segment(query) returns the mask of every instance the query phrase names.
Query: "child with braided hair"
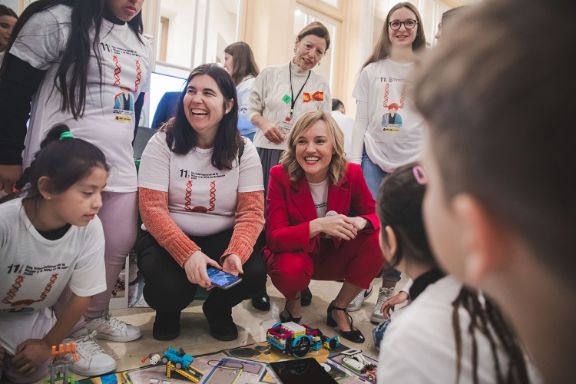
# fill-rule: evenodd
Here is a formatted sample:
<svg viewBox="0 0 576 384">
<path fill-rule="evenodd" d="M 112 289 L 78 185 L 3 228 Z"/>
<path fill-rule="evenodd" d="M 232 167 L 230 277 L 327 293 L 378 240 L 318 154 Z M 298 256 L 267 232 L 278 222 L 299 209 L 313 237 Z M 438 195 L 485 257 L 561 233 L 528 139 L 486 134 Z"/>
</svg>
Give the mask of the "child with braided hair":
<svg viewBox="0 0 576 384">
<path fill-rule="evenodd" d="M 17 383 L 36 382 L 46 374 L 50 356 L 50 346 L 59 344 L 70 332 L 87 308 L 93 296 L 106 290 L 104 255 L 104 236 L 101 222 L 96 215 L 102 206 L 102 193 L 108 177 L 108 166 L 103 152 L 89 142 L 73 137 L 66 125 L 57 125 L 49 131 L 31 165 L 25 171 L 19 183 L 23 184 L 23 197 L 19 197 L 0 205 L 0 378 Z M 52 309 L 67 285 L 72 292 L 71 297 L 53 317 Z M 115 362 L 111 360 L 106 370 L 114 370 Z"/>
<path fill-rule="evenodd" d="M 573 237 L 576 226 L 576 202 L 573 184 L 576 165 L 573 152 L 576 135 L 572 113 L 576 83 L 575 61 L 559 54 L 558 47 L 573 47 L 576 36 L 576 2 L 563 0 L 536 1 L 514 0 L 480 2 L 459 19 L 449 23 L 437 47 L 421 64 L 415 73 L 414 103 L 428 124 L 427 139 L 422 160 L 429 179 L 425 213 L 430 241 L 443 267 L 461 281 L 489 293 L 498 303 L 516 328 L 546 380 L 551 383 L 576 383 L 576 323 L 576 242 Z M 549 34 L 543 31 L 557 31 L 552 45 Z M 554 113 L 533 113 L 537 110 Z"/>
<path fill-rule="evenodd" d="M 479 291 L 467 287 L 442 271 L 432 252 L 427 239 L 422 216 L 422 207 L 425 190 L 426 177 L 421 166 L 415 162 L 399 168 L 386 178 L 379 192 L 377 211 L 381 223 L 380 242 L 383 253 L 390 263 L 409 276 L 414 281 L 409 290 L 411 305 L 394 315 L 384 334 L 381 344 L 378 383 L 393 382 L 443 383 L 452 382 L 497 383 L 525 383 L 537 381 L 515 333 L 492 300 Z"/>
</svg>

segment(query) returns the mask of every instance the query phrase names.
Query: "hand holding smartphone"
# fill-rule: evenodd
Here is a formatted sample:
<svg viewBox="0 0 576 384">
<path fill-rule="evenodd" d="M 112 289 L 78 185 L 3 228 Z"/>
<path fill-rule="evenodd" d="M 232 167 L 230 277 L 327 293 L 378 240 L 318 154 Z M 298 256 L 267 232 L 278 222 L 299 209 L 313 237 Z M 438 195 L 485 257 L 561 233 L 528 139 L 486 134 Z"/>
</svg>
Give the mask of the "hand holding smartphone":
<svg viewBox="0 0 576 384">
<path fill-rule="evenodd" d="M 227 289 L 241 282 L 242 278 L 238 276 L 233 275 L 222 270 L 215 268 L 211 267 L 207 269 L 208 276 L 213 286 L 222 289 Z"/>
</svg>

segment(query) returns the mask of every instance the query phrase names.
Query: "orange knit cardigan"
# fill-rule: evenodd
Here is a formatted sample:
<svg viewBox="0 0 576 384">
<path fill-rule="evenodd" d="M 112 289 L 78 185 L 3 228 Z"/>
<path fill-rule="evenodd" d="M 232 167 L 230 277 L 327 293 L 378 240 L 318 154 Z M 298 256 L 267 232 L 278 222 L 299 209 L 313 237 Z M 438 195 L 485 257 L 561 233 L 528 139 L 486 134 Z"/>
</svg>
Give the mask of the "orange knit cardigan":
<svg viewBox="0 0 576 384">
<path fill-rule="evenodd" d="M 139 188 L 139 204 L 142 220 L 147 230 L 162 247 L 166 249 L 181 267 L 194 252 L 202 249 L 186 235 L 170 217 L 168 207 L 168 193 L 145 188 Z M 262 190 L 253 192 L 239 192 L 233 234 L 229 244 L 221 259 L 231 254 L 237 254 L 244 264 L 251 255 L 255 243 L 264 226 L 264 194 Z"/>
</svg>

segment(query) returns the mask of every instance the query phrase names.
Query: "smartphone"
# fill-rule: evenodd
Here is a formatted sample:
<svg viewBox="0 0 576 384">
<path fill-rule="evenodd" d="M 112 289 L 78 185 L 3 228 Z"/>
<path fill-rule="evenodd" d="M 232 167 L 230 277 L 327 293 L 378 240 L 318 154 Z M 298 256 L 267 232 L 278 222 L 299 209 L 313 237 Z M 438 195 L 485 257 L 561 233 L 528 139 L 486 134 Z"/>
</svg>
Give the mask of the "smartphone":
<svg viewBox="0 0 576 384">
<path fill-rule="evenodd" d="M 223 289 L 227 289 L 241 282 L 242 278 L 238 276 L 235 276 L 231 274 L 215 268 L 208 268 L 207 270 L 208 276 L 213 286 L 219 288 Z"/>
</svg>

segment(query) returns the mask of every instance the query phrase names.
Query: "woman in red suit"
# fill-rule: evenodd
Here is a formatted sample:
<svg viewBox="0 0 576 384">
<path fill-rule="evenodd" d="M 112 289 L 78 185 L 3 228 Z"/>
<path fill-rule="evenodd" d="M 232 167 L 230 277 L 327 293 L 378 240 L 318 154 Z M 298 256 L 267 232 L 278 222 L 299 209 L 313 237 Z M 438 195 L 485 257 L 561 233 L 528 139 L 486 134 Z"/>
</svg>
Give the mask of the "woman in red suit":
<svg viewBox="0 0 576 384">
<path fill-rule="evenodd" d="M 288 147 L 279 164 L 271 169 L 269 189 L 267 197 L 267 223 L 266 227 L 267 245 L 265 251 L 268 273 L 277 289 L 286 297 L 286 305 L 280 315 L 281 321 L 301 321 L 301 311 L 299 293 L 307 287 L 311 279 L 344 281 L 342 288 L 327 310 L 327 325 L 338 327 L 342 336 L 351 341 L 361 343 L 365 339 L 360 331 L 354 328 L 352 319 L 345 308 L 362 289 L 366 289 L 383 266 L 384 260 L 378 246 L 379 223 L 375 211 L 375 203 L 363 177 L 360 166 L 346 162 L 343 146 L 343 134 L 331 116 L 323 111 L 308 112 L 299 119 L 289 137 Z"/>
</svg>

